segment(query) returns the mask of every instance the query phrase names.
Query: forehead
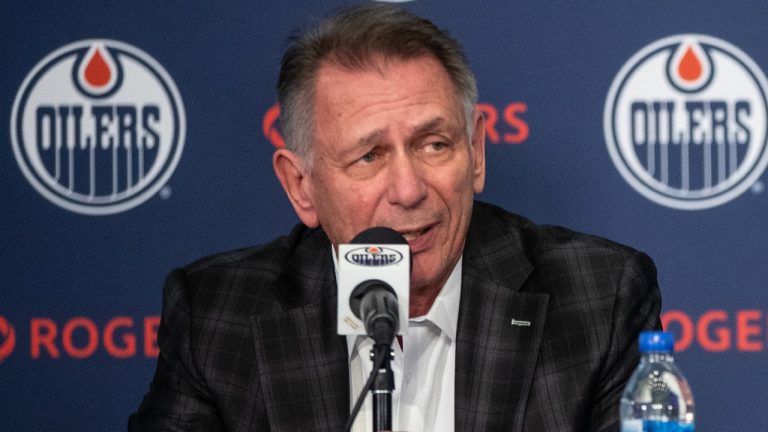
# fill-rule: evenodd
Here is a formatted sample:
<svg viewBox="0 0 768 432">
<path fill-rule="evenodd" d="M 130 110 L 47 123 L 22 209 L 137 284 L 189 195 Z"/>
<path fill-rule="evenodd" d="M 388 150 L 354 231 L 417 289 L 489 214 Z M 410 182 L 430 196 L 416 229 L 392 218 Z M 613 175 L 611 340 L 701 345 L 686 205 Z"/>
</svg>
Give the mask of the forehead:
<svg viewBox="0 0 768 432">
<path fill-rule="evenodd" d="M 430 56 L 425 56 L 404 60 L 382 60 L 372 61 L 370 67 L 350 69 L 329 62 L 322 65 L 317 74 L 314 99 L 314 114 L 319 135 L 335 126 L 343 127 L 346 132 L 353 132 L 357 122 L 369 122 L 385 123 L 407 116 L 417 123 L 419 117 L 445 117 L 448 121 L 458 120 L 461 104 L 454 87 L 445 69 L 437 60 Z"/>
<path fill-rule="evenodd" d="M 445 68 L 435 57 L 428 55 L 405 59 L 386 57 L 382 55 L 375 56 L 351 66 L 331 60 L 322 62 L 316 73 L 315 86 L 316 92 L 330 89 L 334 93 L 338 93 L 342 90 L 374 90 L 369 87 L 355 88 L 354 83 L 365 80 L 369 86 L 373 81 L 380 85 L 388 82 L 393 85 L 390 91 L 396 91 L 399 85 L 404 84 L 403 79 L 408 80 L 407 84 L 413 84 L 417 82 L 426 83 L 433 85 L 447 85 L 453 94 L 457 93 Z"/>
</svg>

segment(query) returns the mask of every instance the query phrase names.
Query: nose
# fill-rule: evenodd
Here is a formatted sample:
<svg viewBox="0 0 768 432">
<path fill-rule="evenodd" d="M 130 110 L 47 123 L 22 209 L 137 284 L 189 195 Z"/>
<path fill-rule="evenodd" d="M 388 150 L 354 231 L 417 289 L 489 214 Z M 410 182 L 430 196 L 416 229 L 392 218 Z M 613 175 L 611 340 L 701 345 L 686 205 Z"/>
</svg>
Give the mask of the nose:
<svg viewBox="0 0 768 432">
<path fill-rule="evenodd" d="M 389 174 L 387 196 L 388 202 L 392 205 L 397 205 L 406 208 L 411 208 L 416 206 L 422 202 L 427 196 L 427 186 L 424 178 L 425 172 L 418 167 L 408 154 L 400 154 L 393 160 Z"/>
</svg>

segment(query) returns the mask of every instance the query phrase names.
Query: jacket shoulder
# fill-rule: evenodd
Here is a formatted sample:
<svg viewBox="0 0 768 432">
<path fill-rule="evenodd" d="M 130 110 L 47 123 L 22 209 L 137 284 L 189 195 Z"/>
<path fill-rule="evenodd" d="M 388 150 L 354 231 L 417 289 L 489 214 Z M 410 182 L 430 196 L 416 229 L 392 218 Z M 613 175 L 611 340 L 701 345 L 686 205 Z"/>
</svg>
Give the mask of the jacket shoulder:
<svg viewBox="0 0 768 432">
<path fill-rule="evenodd" d="M 526 286 L 528 290 L 551 292 L 584 292 L 585 287 L 598 290 L 610 296 L 620 285 L 633 284 L 649 287 L 657 286 L 655 264 L 646 254 L 626 245 L 601 237 L 584 233 L 560 226 L 536 224 L 525 218 L 489 204 L 477 203 L 473 224 L 476 220 L 484 233 L 478 236 L 488 249 L 513 250 L 507 254 L 505 262 L 519 265 L 521 256 L 532 266 L 531 283 Z"/>
<path fill-rule="evenodd" d="M 494 205 L 478 202 L 476 211 L 481 214 L 481 220 L 493 219 L 491 226 L 498 224 L 510 230 L 517 231 L 525 249 L 534 257 L 540 254 L 567 252 L 575 253 L 579 251 L 586 253 L 590 251 L 600 251 L 610 255 L 614 254 L 618 256 L 633 256 L 641 253 L 629 246 L 598 236 L 555 225 L 539 225 L 524 217 L 510 212 Z"/>
<path fill-rule="evenodd" d="M 299 224 L 287 235 L 278 237 L 266 244 L 213 254 L 199 259 L 173 271 L 168 277 L 166 287 L 184 286 L 190 302 L 197 307 L 209 307 L 226 299 L 236 299 L 229 304 L 239 304 L 255 312 L 264 308 L 270 309 L 278 303 L 271 288 L 276 280 L 289 269 L 292 257 L 308 238 L 317 237 L 317 230 L 313 230 Z"/>
</svg>

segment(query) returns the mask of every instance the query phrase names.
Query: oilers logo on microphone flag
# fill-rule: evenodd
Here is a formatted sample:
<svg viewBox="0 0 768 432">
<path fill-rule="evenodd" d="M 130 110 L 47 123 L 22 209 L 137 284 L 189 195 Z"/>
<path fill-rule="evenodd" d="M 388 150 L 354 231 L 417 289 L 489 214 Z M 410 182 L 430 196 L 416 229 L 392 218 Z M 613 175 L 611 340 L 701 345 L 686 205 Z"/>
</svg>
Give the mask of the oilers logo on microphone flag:
<svg viewBox="0 0 768 432">
<path fill-rule="evenodd" d="M 625 63 L 611 85 L 604 109 L 604 135 L 612 160 L 623 177 L 636 191 L 657 204 L 680 210 L 700 210 L 722 205 L 740 196 L 758 180 L 768 165 L 768 139 L 766 119 L 768 114 L 767 82 L 764 73 L 746 53 L 728 42 L 711 36 L 696 34 L 682 34 L 658 40 L 643 48 Z"/>
<path fill-rule="evenodd" d="M 19 167 L 30 184 L 47 200 L 67 210 L 86 215 L 106 215 L 126 211 L 143 203 L 160 190 L 171 176 L 180 159 L 184 144 L 186 127 L 184 107 L 178 89 L 168 73 L 155 59 L 136 47 L 118 41 L 98 39 L 78 41 L 62 47 L 49 54 L 32 69 L 19 89 L 13 105 L 10 126 L 13 151 Z"/>
<path fill-rule="evenodd" d="M 402 261 L 403 255 L 395 249 L 379 246 L 370 246 L 368 247 L 362 247 L 351 250 L 345 254 L 345 259 L 353 264 L 364 266 L 385 266 L 397 264 Z"/>
</svg>

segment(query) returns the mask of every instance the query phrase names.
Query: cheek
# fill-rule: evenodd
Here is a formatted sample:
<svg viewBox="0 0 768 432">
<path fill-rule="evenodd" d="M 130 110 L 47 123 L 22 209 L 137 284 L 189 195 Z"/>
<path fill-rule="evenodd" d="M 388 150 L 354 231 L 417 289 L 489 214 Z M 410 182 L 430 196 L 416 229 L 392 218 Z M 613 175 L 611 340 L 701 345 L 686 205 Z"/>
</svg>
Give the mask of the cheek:
<svg viewBox="0 0 768 432">
<path fill-rule="evenodd" d="M 375 197 L 370 192 L 352 188 L 342 188 L 337 190 L 326 189 L 320 209 L 321 224 L 328 234 L 340 243 L 348 242 L 363 230 L 370 227 L 375 213 Z"/>
<path fill-rule="evenodd" d="M 468 197 L 473 197 L 475 188 L 474 178 L 470 169 L 466 166 L 462 165 L 449 174 L 445 174 L 442 190 L 449 194 L 453 198 L 449 201 L 454 202 L 458 201 L 464 203 Z"/>
</svg>

